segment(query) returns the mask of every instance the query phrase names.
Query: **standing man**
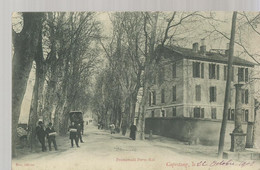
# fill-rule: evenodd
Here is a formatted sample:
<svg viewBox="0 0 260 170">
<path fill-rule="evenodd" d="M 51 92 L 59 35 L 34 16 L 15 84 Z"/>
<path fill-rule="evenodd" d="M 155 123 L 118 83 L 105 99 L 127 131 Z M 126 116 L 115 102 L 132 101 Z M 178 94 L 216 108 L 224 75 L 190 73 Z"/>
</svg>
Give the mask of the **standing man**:
<svg viewBox="0 0 260 170">
<path fill-rule="evenodd" d="M 78 147 L 79 147 L 78 142 L 77 125 L 76 127 L 74 123 L 75 122 L 71 122 L 71 125 L 69 127 L 70 137 L 71 143 L 71 147 L 73 147 L 74 143 L 73 145 L 73 141 L 74 139 L 77 146 Z"/>
<path fill-rule="evenodd" d="M 56 134 L 56 130 L 55 132 L 53 125 L 52 127 L 52 123 L 49 123 L 47 129 L 46 127 L 46 131 L 48 142 L 50 152 L 52 150 L 51 147 L 51 143 L 53 143 L 55 150 L 57 150 L 56 139 L 55 138 Z"/>
<path fill-rule="evenodd" d="M 38 139 L 41 144 L 42 148 L 42 152 L 45 152 L 47 150 L 45 144 L 45 139 L 46 133 L 43 126 L 43 122 L 41 120 L 40 122 L 39 120 L 38 125 L 36 128 L 36 134 Z"/>
<path fill-rule="evenodd" d="M 82 134 L 81 136 L 82 128 L 82 127 L 80 123 L 79 122 L 77 128 L 77 132 L 78 138 L 79 138 L 81 143 L 84 143 L 82 139 Z"/>
<path fill-rule="evenodd" d="M 131 137 L 134 141 L 136 139 L 136 135 L 137 127 L 132 123 L 131 127 L 130 128 L 130 139 Z"/>
</svg>

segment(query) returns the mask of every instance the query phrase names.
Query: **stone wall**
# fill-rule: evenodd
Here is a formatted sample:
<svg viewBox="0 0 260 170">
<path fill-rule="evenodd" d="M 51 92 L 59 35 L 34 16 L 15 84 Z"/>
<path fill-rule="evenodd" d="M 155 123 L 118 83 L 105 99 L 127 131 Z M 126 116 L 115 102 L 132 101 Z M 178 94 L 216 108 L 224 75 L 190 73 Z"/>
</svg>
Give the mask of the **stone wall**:
<svg viewBox="0 0 260 170">
<path fill-rule="evenodd" d="M 156 117 L 152 118 L 146 118 L 145 123 L 145 133 L 147 134 L 152 130 L 154 134 L 177 139 L 181 141 L 188 141 L 190 137 L 190 134 L 193 134 L 194 138 L 198 138 L 200 144 L 207 145 L 218 145 L 221 124 L 221 120 L 203 119 L 187 118 L 183 117 L 163 118 Z M 228 121 L 226 130 L 225 141 L 226 145 L 231 143 L 231 139 L 230 134 L 233 131 L 234 127 L 234 121 Z M 242 123 L 242 127 L 245 133 L 247 132 L 247 123 Z"/>
</svg>

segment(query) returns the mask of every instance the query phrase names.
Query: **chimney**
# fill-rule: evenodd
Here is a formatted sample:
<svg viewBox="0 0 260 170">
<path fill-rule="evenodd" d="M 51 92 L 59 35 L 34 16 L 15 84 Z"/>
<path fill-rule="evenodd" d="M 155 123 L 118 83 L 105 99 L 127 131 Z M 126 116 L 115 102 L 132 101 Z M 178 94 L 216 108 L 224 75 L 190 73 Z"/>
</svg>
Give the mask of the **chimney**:
<svg viewBox="0 0 260 170">
<path fill-rule="evenodd" d="M 229 43 L 227 43 L 226 50 L 225 51 L 225 55 L 228 56 L 229 56 Z"/>
<path fill-rule="evenodd" d="M 204 38 L 202 39 L 201 40 L 200 53 L 203 54 L 207 53 L 206 52 L 206 50 L 205 39 Z"/>
<path fill-rule="evenodd" d="M 198 51 L 199 44 L 197 42 L 193 43 L 192 50 L 192 51 L 197 53 Z"/>
</svg>

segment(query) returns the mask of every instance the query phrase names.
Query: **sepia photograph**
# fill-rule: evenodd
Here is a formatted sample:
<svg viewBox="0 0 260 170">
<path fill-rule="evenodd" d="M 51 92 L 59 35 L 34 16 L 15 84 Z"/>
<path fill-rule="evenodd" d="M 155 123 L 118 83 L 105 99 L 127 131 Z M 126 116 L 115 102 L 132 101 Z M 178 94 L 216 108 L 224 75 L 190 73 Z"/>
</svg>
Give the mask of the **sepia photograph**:
<svg viewBox="0 0 260 170">
<path fill-rule="evenodd" d="M 224 11 L 120 11 L 101 12 L 87 11 L 64 12 L 51 11 L 47 12 L 13 12 L 11 17 L 12 23 L 12 72 L 11 77 L 12 121 L 12 170 L 94 170 L 147 169 L 151 170 L 166 169 L 186 170 L 201 169 L 239 169 L 260 170 L 260 164 L 260 12 Z"/>
</svg>

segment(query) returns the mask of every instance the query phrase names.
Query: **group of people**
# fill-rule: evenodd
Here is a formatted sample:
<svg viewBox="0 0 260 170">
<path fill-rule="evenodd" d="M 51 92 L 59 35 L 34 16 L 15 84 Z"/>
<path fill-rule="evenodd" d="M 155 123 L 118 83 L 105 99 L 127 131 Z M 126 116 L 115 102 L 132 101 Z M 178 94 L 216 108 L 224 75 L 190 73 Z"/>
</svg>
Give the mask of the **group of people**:
<svg viewBox="0 0 260 170">
<path fill-rule="evenodd" d="M 40 121 L 39 120 L 38 125 L 36 128 L 36 135 L 38 139 L 41 144 L 42 148 L 42 150 L 44 153 L 47 149 L 45 145 L 45 137 L 47 137 L 49 149 L 50 151 L 52 150 L 51 146 L 52 142 L 56 151 L 57 150 L 57 146 L 55 137 L 56 135 L 56 131 L 55 131 L 53 126 L 52 123 L 49 123 L 47 128 L 45 129 L 44 130 L 44 125 L 42 121 Z"/>
<path fill-rule="evenodd" d="M 49 123 L 47 128 L 45 130 L 44 125 L 44 124 L 41 120 L 40 122 L 39 120 L 38 125 L 36 128 L 36 135 L 40 143 L 41 143 L 42 149 L 43 152 L 47 151 L 47 149 L 45 145 L 45 138 L 47 137 L 49 149 L 50 152 L 52 149 L 52 144 L 53 142 L 54 149 L 57 150 L 58 150 L 55 137 L 56 135 L 56 131 L 55 131 L 53 126 L 52 123 Z M 68 131 L 70 132 L 69 138 L 71 141 L 71 147 L 75 146 L 74 145 L 74 140 L 75 142 L 77 147 L 79 147 L 79 139 L 81 143 L 83 143 L 82 136 L 83 132 L 83 128 L 81 124 L 75 124 L 75 122 L 71 122 L 71 124 Z"/>
<path fill-rule="evenodd" d="M 71 125 L 69 127 L 70 137 L 69 137 L 71 141 L 71 147 L 74 147 L 74 140 L 77 147 L 79 147 L 79 139 L 81 143 L 84 143 L 82 139 L 83 129 L 83 128 L 80 123 L 76 125 L 75 122 L 71 122 Z"/>
<path fill-rule="evenodd" d="M 137 129 L 136 125 L 132 124 L 130 127 L 130 139 L 135 140 L 136 138 L 136 133 Z M 115 129 L 116 129 L 114 124 L 113 123 L 109 125 L 110 131 L 111 134 L 115 134 Z"/>
</svg>

